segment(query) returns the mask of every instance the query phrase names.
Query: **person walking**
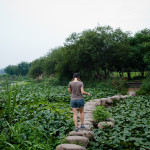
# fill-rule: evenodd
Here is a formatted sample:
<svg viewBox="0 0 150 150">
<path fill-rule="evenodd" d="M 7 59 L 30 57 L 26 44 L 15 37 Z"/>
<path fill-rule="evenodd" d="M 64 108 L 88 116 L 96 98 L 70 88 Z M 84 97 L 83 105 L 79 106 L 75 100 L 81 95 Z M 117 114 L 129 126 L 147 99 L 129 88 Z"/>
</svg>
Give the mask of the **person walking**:
<svg viewBox="0 0 150 150">
<path fill-rule="evenodd" d="M 79 127 L 83 129 L 84 127 L 85 129 L 84 122 L 84 99 L 83 95 L 89 95 L 91 94 L 84 91 L 84 87 L 83 82 L 81 82 L 80 78 L 80 74 L 78 73 L 74 73 L 73 76 L 73 78 L 71 82 L 69 82 L 68 88 L 68 92 L 73 94 L 71 94 L 71 98 L 70 105 L 73 111 L 73 119 L 75 126 L 75 130 L 77 133 L 79 129 L 77 123 L 77 108 L 79 108 L 80 116 L 81 126 Z"/>
</svg>

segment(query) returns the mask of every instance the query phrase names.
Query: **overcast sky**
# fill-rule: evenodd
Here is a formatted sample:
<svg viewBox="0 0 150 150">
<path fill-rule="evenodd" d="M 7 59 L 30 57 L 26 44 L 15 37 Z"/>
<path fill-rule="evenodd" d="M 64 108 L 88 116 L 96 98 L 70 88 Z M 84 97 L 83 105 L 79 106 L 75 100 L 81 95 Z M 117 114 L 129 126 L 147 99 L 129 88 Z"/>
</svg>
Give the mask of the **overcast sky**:
<svg viewBox="0 0 150 150">
<path fill-rule="evenodd" d="M 119 27 L 124 31 L 130 31 L 134 33 L 145 28 L 150 28 L 150 0 L 0 0 L 0 69 L 5 67 L 9 65 L 16 65 L 22 61 L 31 62 L 37 58 L 41 57 L 47 54 L 49 50 L 58 46 L 62 46 L 66 39 L 71 33 L 75 32 L 79 33 L 86 29 L 94 29 L 96 26 L 101 25 L 99 26 L 109 25 L 115 29 Z"/>
</svg>

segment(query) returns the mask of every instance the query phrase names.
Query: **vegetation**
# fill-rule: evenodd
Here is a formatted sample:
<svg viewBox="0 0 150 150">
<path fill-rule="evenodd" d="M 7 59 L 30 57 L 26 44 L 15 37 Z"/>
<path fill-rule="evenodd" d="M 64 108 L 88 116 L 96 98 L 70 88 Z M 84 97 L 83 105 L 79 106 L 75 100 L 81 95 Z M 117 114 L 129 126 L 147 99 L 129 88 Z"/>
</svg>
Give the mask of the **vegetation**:
<svg viewBox="0 0 150 150">
<path fill-rule="evenodd" d="M 120 76 L 123 76 L 123 73 L 127 73 L 129 81 L 131 78 L 131 72 L 140 72 L 142 79 L 144 76 L 144 72 L 150 70 L 150 51 L 149 53 L 150 45 L 150 29 L 144 29 L 136 33 L 132 36 L 129 32 L 123 32 L 120 28 L 114 29 L 109 26 L 98 26 L 93 29 L 84 30 L 83 32 L 79 33 L 73 33 L 68 37 L 66 39 L 63 46 L 54 48 L 45 56 L 35 60 L 30 63 L 23 62 L 15 66 L 10 65 L 5 68 L 5 72 L 10 75 L 28 75 L 33 78 L 35 78 L 43 74 L 47 76 L 51 75 L 57 77 L 55 78 L 69 80 L 74 72 L 80 72 L 82 79 L 95 81 L 108 78 L 112 72 L 117 72 Z"/>
<path fill-rule="evenodd" d="M 67 86 L 52 86 L 48 79 L 39 83 L 37 82 L 17 82 L 17 86 L 14 82 L 8 84 L 8 82 L 2 81 L 0 88 L 1 88 L 0 93 L 0 149 L 4 150 L 5 149 L 12 149 L 29 150 L 27 149 L 36 150 L 53 150 L 56 146 L 62 142 L 68 132 L 74 129 L 73 119 L 72 118 L 72 114 L 70 113 L 71 109 L 69 104 L 70 102 L 70 95 L 67 91 Z M 87 91 L 91 93 L 91 97 L 85 97 L 85 101 L 96 98 L 106 97 L 111 96 L 117 93 L 118 90 L 112 89 L 110 85 L 106 85 L 102 83 L 93 88 L 86 88 L 86 92 Z"/>
<path fill-rule="evenodd" d="M 95 110 L 93 112 L 93 118 L 96 123 L 98 123 L 102 121 L 105 121 L 106 119 L 111 117 L 111 115 L 110 114 L 104 106 L 97 106 Z"/>
<path fill-rule="evenodd" d="M 106 149 L 125 150 L 126 149 L 131 150 L 129 149 L 135 150 L 139 149 L 140 150 L 148 150 L 150 146 L 150 121 L 149 123 L 150 117 L 150 108 L 149 110 L 150 104 L 150 97 L 148 96 L 140 96 L 136 97 L 130 97 L 126 99 L 121 101 L 117 101 L 117 105 L 116 106 L 111 108 L 107 108 L 115 120 L 115 124 L 114 128 L 100 130 L 102 129 L 94 129 L 94 141 L 90 142 L 90 146 L 89 150 L 93 150 L 93 149 L 97 150 L 101 149 L 105 150 Z"/>
</svg>

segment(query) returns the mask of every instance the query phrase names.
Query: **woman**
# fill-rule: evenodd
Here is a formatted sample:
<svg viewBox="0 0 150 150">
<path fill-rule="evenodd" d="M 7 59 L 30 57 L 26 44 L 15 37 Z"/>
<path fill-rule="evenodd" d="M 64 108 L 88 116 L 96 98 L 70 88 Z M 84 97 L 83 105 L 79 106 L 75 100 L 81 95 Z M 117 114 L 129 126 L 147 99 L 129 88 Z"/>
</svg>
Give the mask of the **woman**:
<svg viewBox="0 0 150 150">
<path fill-rule="evenodd" d="M 72 93 L 71 97 L 70 106 L 72 107 L 73 113 L 73 118 L 75 126 L 75 131 L 78 132 L 79 128 L 78 130 L 77 121 L 77 108 L 79 108 L 80 114 L 81 128 L 85 128 L 84 123 L 84 100 L 83 95 L 89 95 L 91 94 L 84 91 L 84 87 L 83 82 L 81 82 L 79 73 L 74 73 L 73 78 L 71 82 L 69 82 L 68 91 L 70 93 Z"/>
</svg>

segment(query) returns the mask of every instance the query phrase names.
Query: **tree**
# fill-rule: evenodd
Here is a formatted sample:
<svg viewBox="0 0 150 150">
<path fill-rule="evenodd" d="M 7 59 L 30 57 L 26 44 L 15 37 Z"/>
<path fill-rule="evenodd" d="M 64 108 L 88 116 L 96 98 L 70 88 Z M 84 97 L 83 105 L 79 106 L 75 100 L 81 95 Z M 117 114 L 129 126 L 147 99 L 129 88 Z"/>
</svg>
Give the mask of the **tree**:
<svg viewBox="0 0 150 150">
<path fill-rule="evenodd" d="M 44 58 L 40 58 L 35 60 L 31 63 L 31 66 L 29 70 L 29 73 L 28 73 L 30 77 L 35 78 L 42 74 L 43 74 L 43 64 Z"/>
<path fill-rule="evenodd" d="M 142 77 L 144 76 L 144 72 L 149 64 L 150 64 L 150 58 L 149 60 L 150 50 L 149 52 L 150 48 L 150 31 L 149 29 L 146 29 L 142 30 L 138 32 L 133 36 L 135 37 L 131 37 L 130 41 L 131 49 L 133 56 L 134 61 L 136 62 L 134 67 L 135 69 L 141 72 Z"/>
</svg>

